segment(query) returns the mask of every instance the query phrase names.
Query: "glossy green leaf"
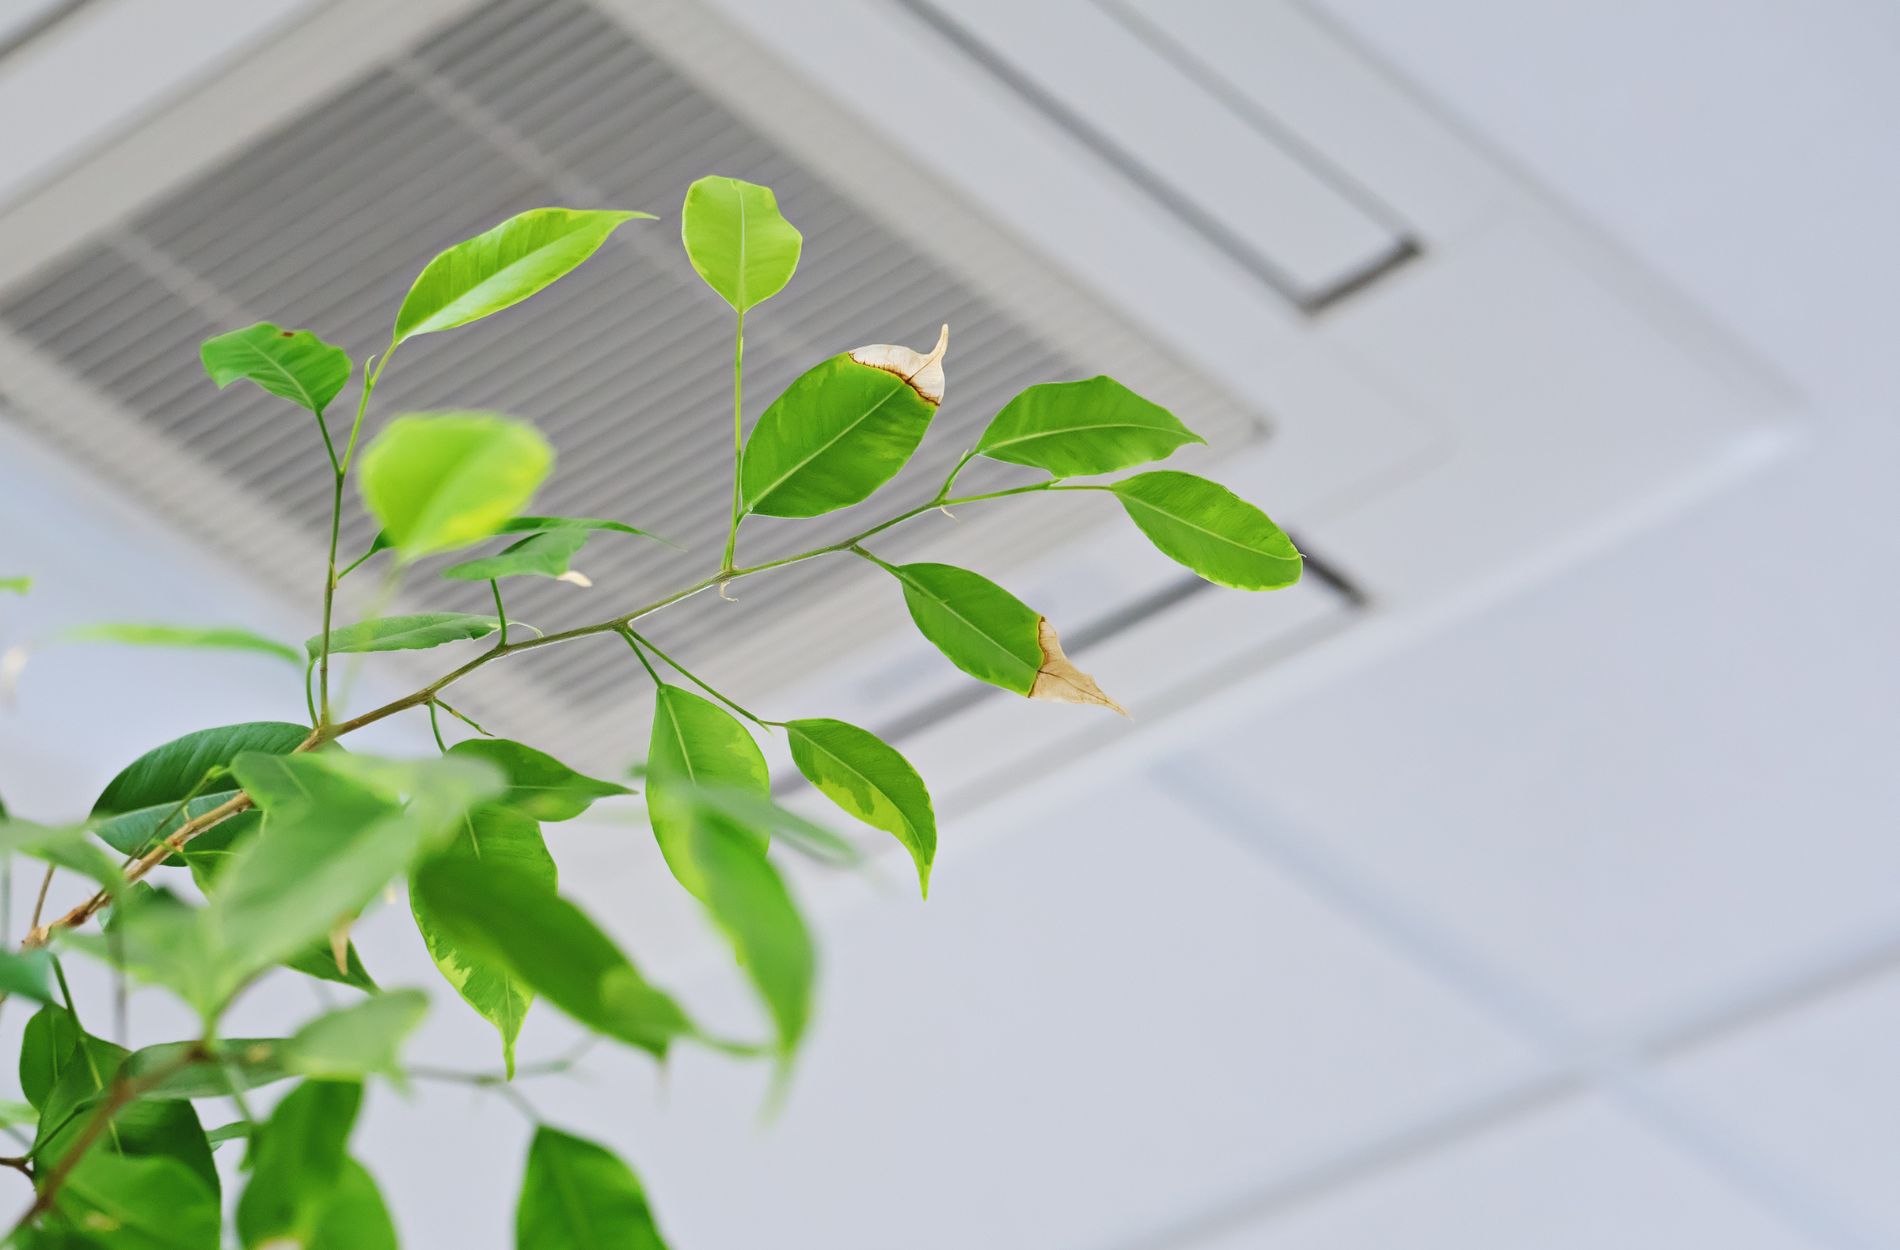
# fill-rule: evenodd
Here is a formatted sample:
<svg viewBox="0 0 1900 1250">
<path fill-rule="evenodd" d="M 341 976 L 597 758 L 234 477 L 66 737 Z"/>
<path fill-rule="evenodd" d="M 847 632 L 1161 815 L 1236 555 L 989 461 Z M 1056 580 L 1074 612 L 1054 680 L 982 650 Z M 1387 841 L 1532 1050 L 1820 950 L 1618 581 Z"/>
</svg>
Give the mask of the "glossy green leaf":
<svg viewBox="0 0 1900 1250">
<path fill-rule="evenodd" d="M 369 998 L 357 1004 L 326 1013 L 300 1027 L 284 1045 L 281 1059 L 287 1068 L 309 1077 L 328 1079 L 359 1079 L 372 1075 L 385 1075 L 402 1084 L 399 1062 L 402 1044 L 421 1022 L 428 1009 L 428 996 L 417 990 L 392 990 Z"/>
<path fill-rule="evenodd" d="M 731 306 L 742 313 L 772 297 L 788 283 L 797 266 L 802 246 L 802 236 L 782 215 L 770 188 L 727 177 L 705 176 L 690 184 L 682 210 L 682 240 L 692 265 L 705 282 Z"/>
<path fill-rule="evenodd" d="M 492 412 L 453 411 L 402 415 L 385 425 L 364 451 L 358 485 L 365 506 L 381 526 L 399 555 L 406 560 L 463 546 L 491 536 L 528 503 L 552 469 L 555 453 L 545 438 L 530 424 Z"/>
<path fill-rule="evenodd" d="M 499 553 L 462 562 L 444 568 L 440 575 L 447 579 L 481 581 L 528 575 L 557 578 L 569 571 L 569 561 L 588 541 L 588 532 L 580 530 L 558 530 L 533 534 L 509 546 Z"/>
<path fill-rule="evenodd" d="M 514 974 L 511 962 L 492 959 L 487 940 L 470 947 L 457 942 L 452 918 L 446 925 L 438 919 L 421 893 L 412 886 L 410 894 L 412 912 L 422 938 L 443 977 L 475 1011 L 494 1024 L 501 1037 L 505 1070 L 512 1078 L 516 1040 L 534 997 L 532 989 Z M 456 837 L 438 856 L 513 873 L 553 895 L 558 883 L 558 872 L 536 822 L 518 811 L 495 803 L 468 812 Z"/>
<path fill-rule="evenodd" d="M 631 794 L 629 787 L 583 775 L 551 756 L 523 744 L 505 739 L 468 739 L 450 748 L 449 756 L 483 761 L 498 770 L 506 781 L 506 790 L 494 803 L 511 809 L 537 821 L 562 821 L 578 817 L 598 799 Z"/>
<path fill-rule="evenodd" d="M 0 996 L 20 998 L 44 1004 L 53 1002 L 50 978 L 52 952 L 42 948 L 22 951 L 0 950 Z"/>
<path fill-rule="evenodd" d="M 55 1201 L 54 1209 L 67 1221 L 98 1241 L 90 1243 L 118 1250 L 220 1250 L 221 1216 L 216 1191 L 184 1164 L 166 1157 L 127 1157 L 103 1148 L 89 1151 L 70 1174 Z"/>
<path fill-rule="evenodd" d="M 275 1242 L 290 1246 L 310 1246 L 316 1229 L 347 1167 L 347 1142 L 360 1108 L 362 1087 L 355 1082 L 306 1080 L 282 1099 L 255 1133 L 247 1155 L 250 1176 L 236 1208 L 236 1227 L 242 1245 L 250 1250 Z"/>
<path fill-rule="evenodd" d="M 697 896 L 700 892 L 688 849 L 697 814 L 694 791 L 708 787 L 725 787 L 767 798 L 770 791 L 769 770 L 757 743 L 743 725 L 721 707 L 676 685 L 662 684 L 657 689 L 647 765 L 647 802 L 649 819 L 663 855 L 676 878 Z M 762 834 L 754 838 L 756 850 L 763 855 L 767 838 Z"/>
<path fill-rule="evenodd" d="M 220 389 L 238 379 L 249 379 L 266 391 L 321 416 L 349 380 L 353 365 L 346 351 L 325 342 L 308 330 L 291 330 L 266 322 L 207 339 L 200 348 L 203 368 Z"/>
<path fill-rule="evenodd" d="M 922 440 L 944 394 L 941 361 L 947 338 L 927 357 L 903 347 L 878 345 L 831 357 L 800 376 L 762 413 L 745 446 L 742 468 L 743 499 L 747 513 L 785 517 L 811 517 L 861 502 L 899 472 Z"/>
<path fill-rule="evenodd" d="M 1155 471 L 1129 477 L 1110 486 L 1133 521 L 1158 549 L 1212 583 L 1243 590 L 1270 590 L 1290 586 L 1299 580 L 1303 559 L 1289 538 L 1265 513 L 1218 484 L 1193 475 L 1171 471 Z"/>
<path fill-rule="evenodd" d="M 975 451 L 990 458 L 1041 469 L 1058 478 L 1106 473 L 1165 458 L 1183 445 L 1205 442 L 1167 411 L 1104 375 L 1085 380 L 1032 386 L 1008 402 L 983 433 Z"/>
<path fill-rule="evenodd" d="M 675 1039 L 695 1031 L 686 1014 L 667 994 L 648 983 L 615 944 L 582 912 L 532 875 L 498 865 L 445 855 L 423 865 L 414 876 L 415 896 L 441 929 L 458 947 L 503 968 L 549 1003 L 592 1030 L 661 1056 Z"/>
<path fill-rule="evenodd" d="M 516 1250 L 667 1250 L 640 1183 L 631 1169 L 607 1148 L 544 1125 L 537 1129 L 529 1154 L 516 1215 Z"/>
<path fill-rule="evenodd" d="M 576 268 L 596 251 L 616 228 L 630 219 L 652 217 L 638 212 L 542 208 L 520 213 L 484 233 L 443 251 L 424 268 L 406 297 L 396 318 L 392 346 L 415 336 L 450 329 L 487 316 L 525 300 Z"/>
<path fill-rule="evenodd" d="M 305 662 L 294 647 L 240 628 L 216 626 L 202 627 L 160 623 L 101 623 L 65 629 L 55 636 L 54 641 L 65 643 L 94 642 L 164 648 L 230 650 L 262 654 L 281 659 L 301 668 Z"/>
<path fill-rule="evenodd" d="M 919 631 L 960 669 L 975 678 L 1028 697 L 1033 689 L 1042 663 L 1038 614 L 995 583 L 969 570 L 937 563 L 917 563 L 885 567 L 900 581 L 909 611 Z"/>
<path fill-rule="evenodd" d="M 921 891 L 926 897 L 937 838 L 933 805 L 923 779 L 900 753 L 867 730 L 832 719 L 805 719 L 785 723 L 792 756 L 800 772 L 841 809 L 869 825 L 895 836 L 915 861 Z"/>
<path fill-rule="evenodd" d="M 108 783 L 92 807 L 95 832 L 114 849 L 126 855 L 140 854 L 174 831 L 184 820 L 204 813 L 235 796 L 238 788 L 228 780 L 229 763 L 240 754 L 253 751 L 275 754 L 290 754 L 309 734 L 309 727 L 286 722 L 262 721 L 223 726 L 193 732 L 152 749 L 128 765 Z M 183 812 L 178 805 L 196 790 L 198 795 Z"/>
<path fill-rule="evenodd" d="M 377 618 L 337 628 L 331 633 L 331 650 L 333 654 L 427 649 L 455 642 L 479 639 L 495 632 L 499 627 L 498 618 L 450 612 L 437 612 Z M 321 636 L 306 641 L 306 649 L 313 658 L 321 649 Z"/>
</svg>

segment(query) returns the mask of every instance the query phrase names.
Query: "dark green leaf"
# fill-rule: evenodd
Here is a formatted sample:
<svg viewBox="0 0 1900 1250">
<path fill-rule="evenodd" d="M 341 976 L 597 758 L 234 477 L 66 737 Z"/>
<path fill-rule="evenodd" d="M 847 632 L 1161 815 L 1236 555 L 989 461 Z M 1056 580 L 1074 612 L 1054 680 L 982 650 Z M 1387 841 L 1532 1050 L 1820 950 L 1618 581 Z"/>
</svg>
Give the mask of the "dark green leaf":
<svg viewBox="0 0 1900 1250">
<path fill-rule="evenodd" d="M 57 1213 L 113 1250 L 219 1250 L 221 1221 L 217 1193 L 198 1174 L 175 1159 L 163 1157 L 127 1157 L 101 1148 L 89 1151 L 70 1174 L 54 1203 Z"/>
<path fill-rule="evenodd" d="M 250 1176 L 237 1205 L 236 1226 L 242 1245 L 251 1250 L 276 1240 L 294 1246 L 308 1246 L 347 1164 L 346 1144 L 360 1107 L 362 1087 L 354 1082 L 306 1080 L 279 1102 L 267 1121 L 257 1129 L 248 1152 Z"/>
<path fill-rule="evenodd" d="M 220 389 L 241 378 L 248 378 L 267 392 L 290 401 L 320 416 L 347 383 L 353 366 L 346 352 L 325 342 L 307 330 L 290 331 L 268 321 L 211 338 L 201 345 L 201 358 L 207 373 Z"/>
<path fill-rule="evenodd" d="M 555 454 L 545 438 L 530 424 L 494 412 L 452 411 L 404 415 L 394 419 L 372 440 L 363 455 L 359 487 L 365 507 L 379 523 L 404 560 L 468 545 L 493 535 L 531 499 L 552 468 Z"/>
<path fill-rule="evenodd" d="M 803 237 L 781 214 L 771 189 L 729 177 L 709 176 L 697 180 L 689 187 L 682 210 L 682 240 L 693 267 L 708 285 L 741 314 L 782 290 L 797 269 Z"/>
<path fill-rule="evenodd" d="M 1028 697 L 1032 691 L 1042 663 L 1038 614 L 1003 588 L 973 572 L 953 566 L 931 563 L 915 563 L 901 566 L 884 566 L 901 582 L 907 606 L 919 631 L 961 670 L 978 679 Z"/>
<path fill-rule="evenodd" d="M 23 1030 L 18 1066 L 20 1085 L 27 1100 L 35 1109 L 44 1110 L 49 1093 L 75 1056 L 81 1033 L 71 1014 L 62 1008 L 49 1006 L 32 1015 Z"/>
<path fill-rule="evenodd" d="M 688 1017 L 670 997 L 644 980 L 629 960 L 591 920 L 539 880 L 516 869 L 455 857 L 440 857 L 424 865 L 413 879 L 416 897 L 443 933 L 460 948 L 508 971 L 523 984 L 586 1027 L 663 1057 L 672 1040 L 694 1032 Z"/>
<path fill-rule="evenodd" d="M 222 726 L 194 732 L 152 749 L 131 763 L 109 782 L 94 804 L 91 812 L 97 834 L 117 851 L 131 856 L 152 848 L 186 819 L 214 808 L 234 796 L 237 790 L 227 779 L 228 764 L 238 755 L 250 751 L 287 755 L 302 743 L 310 732 L 307 726 L 267 721 Z M 181 801 L 196 790 L 199 795 L 184 813 L 174 815 Z"/>
<path fill-rule="evenodd" d="M 422 271 L 406 297 L 396 319 L 392 346 L 413 336 L 450 329 L 483 318 L 529 298 L 580 265 L 626 220 L 652 217 L 638 212 L 541 208 L 520 213 L 489 230 L 439 253 Z"/>
<path fill-rule="evenodd" d="M 745 727 L 718 705 L 676 686 L 662 683 L 657 690 L 647 766 L 647 802 L 650 822 L 662 853 L 675 877 L 690 890 L 697 892 L 688 847 L 697 809 L 693 792 L 702 788 L 725 787 L 767 798 L 770 792 L 769 771 L 759 747 Z M 762 855 L 768 839 L 758 834 L 753 845 Z"/>
<path fill-rule="evenodd" d="M 551 756 L 520 743 L 504 739 L 470 739 L 456 744 L 449 752 L 451 756 L 481 760 L 497 768 L 506 779 L 507 789 L 495 803 L 515 810 L 537 821 L 561 821 L 578 817 L 597 799 L 632 793 L 627 787 L 580 774 Z"/>
<path fill-rule="evenodd" d="M 516 1250 L 667 1250 L 638 1179 L 628 1166 L 605 1147 L 543 1125 L 537 1130 L 529 1154 L 516 1217 Z"/>
<path fill-rule="evenodd" d="M 1056 477 L 1085 476 L 1110 472 L 1164 458 L 1183 445 L 1204 442 L 1167 411 L 1104 375 L 1081 381 L 1033 385 L 1006 404 L 985 431 L 975 450 L 990 458 L 1046 470 Z"/>
<path fill-rule="evenodd" d="M 95 642 L 168 648 L 234 650 L 270 655 L 302 668 L 303 659 L 293 647 L 240 628 L 216 626 L 204 627 L 159 623 L 101 623 L 65 629 L 55 636 L 54 641 L 69 643 Z"/>
<path fill-rule="evenodd" d="M 1110 486 L 1133 521 L 1159 550 L 1212 583 L 1244 590 L 1269 590 L 1291 586 L 1301 577 L 1302 557 L 1285 533 L 1261 511 L 1218 484 L 1193 475 L 1170 471 L 1156 471 L 1132 476 Z"/>
<path fill-rule="evenodd" d="M 516 1040 L 534 997 L 531 988 L 513 973 L 511 963 L 490 958 L 491 943 L 484 941 L 468 948 L 455 941 L 453 923 L 441 924 L 419 891 L 411 887 L 411 905 L 418 929 L 443 976 L 472 1008 L 495 1025 L 501 1036 L 505 1069 L 512 1078 Z M 515 873 L 552 895 L 557 887 L 557 869 L 535 821 L 513 809 L 493 804 L 468 812 L 456 837 L 439 856 Z"/>
<path fill-rule="evenodd" d="M 401 1046 L 427 1013 L 428 997 L 417 990 L 394 990 L 368 998 L 361 1003 L 326 1013 L 302 1026 L 284 1045 L 282 1060 L 287 1067 L 308 1077 L 328 1079 L 359 1079 L 376 1073 L 403 1082 L 399 1064 Z"/>
<path fill-rule="evenodd" d="M 559 530 L 533 534 L 509 546 L 500 553 L 455 564 L 441 570 L 442 577 L 458 580 L 483 581 L 515 576 L 530 575 L 556 578 L 568 572 L 570 559 L 588 542 L 588 532 L 583 530 Z"/>
<path fill-rule="evenodd" d="M 499 533 L 540 533 L 573 530 L 614 532 L 646 538 L 675 545 L 658 535 L 618 521 L 593 518 L 530 516 L 517 516 L 504 523 Z"/>
<path fill-rule="evenodd" d="M 894 835 L 907 849 L 915 862 L 922 892 L 926 895 L 936 844 L 936 825 L 931 799 L 922 779 L 902 755 L 869 731 L 837 720 L 809 719 L 786 722 L 793 760 L 802 774 L 843 810 L 874 827 Z"/>
<path fill-rule="evenodd" d="M 748 513 L 786 517 L 815 516 L 862 501 L 900 471 L 925 434 L 944 393 L 941 360 L 947 337 L 928 358 L 907 348 L 877 345 L 832 357 L 800 376 L 764 411 L 746 444 L 742 470 L 743 497 Z"/>
<path fill-rule="evenodd" d="M 331 653 L 374 652 L 431 648 L 453 642 L 478 639 L 494 632 L 500 627 L 497 618 L 458 613 L 425 613 L 378 618 L 341 627 L 331 632 Z M 317 656 L 321 647 L 321 636 L 316 636 L 305 644 L 310 656 Z"/>
</svg>

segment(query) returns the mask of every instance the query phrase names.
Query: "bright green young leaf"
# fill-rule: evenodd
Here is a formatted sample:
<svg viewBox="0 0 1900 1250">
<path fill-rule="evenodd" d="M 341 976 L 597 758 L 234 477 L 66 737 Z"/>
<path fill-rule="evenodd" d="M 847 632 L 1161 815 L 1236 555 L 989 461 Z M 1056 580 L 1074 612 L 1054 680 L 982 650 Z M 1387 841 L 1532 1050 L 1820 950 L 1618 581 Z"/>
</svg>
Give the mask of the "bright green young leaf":
<svg viewBox="0 0 1900 1250">
<path fill-rule="evenodd" d="M 690 184 L 682 210 L 682 239 L 690 261 L 703 280 L 740 314 L 772 297 L 788 283 L 796 268 L 802 247 L 802 236 L 781 214 L 772 189 L 729 177 L 705 176 Z"/>
<path fill-rule="evenodd" d="M 1285 533 L 1260 510 L 1218 484 L 1193 475 L 1171 471 L 1156 471 L 1132 476 L 1110 486 L 1133 521 L 1158 549 L 1212 583 L 1243 590 L 1269 590 L 1291 586 L 1301 577 L 1302 557 Z"/>
<path fill-rule="evenodd" d="M 767 798 L 770 791 L 769 771 L 759 747 L 745 727 L 723 708 L 678 686 L 662 683 L 657 690 L 647 765 L 647 803 L 650 823 L 667 864 L 681 884 L 703 899 L 688 850 L 697 815 L 694 792 L 702 788 L 725 787 Z M 753 844 L 762 855 L 767 838 L 759 834 Z"/>
<path fill-rule="evenodd" d="M 933 805 L 923 780 L 902 755 L 869 731 L 833 719 L 809 719 L 786 722 L 793 762 L 809 781 L 843 810 L 870 825 L 893 835 L 909 852 L 916 864 L 921 890 L 926 896 L 937 839 Z"/>
<path fill-rule="evenodd" d="M 596 800 L 632 793 L 627 787 L 583 775 L 550 756 L 524 744 L 505 739 L 471 739 L 455 744 L 448 753 L 452 757 L 478 759 L 495 767 L 505 777 L 507 788 L 494 804 L 508 808 L 537 821 L 562 821 L 578 817 Z"/>
<path fill-rule="evenodd" d="M 501 1037 L 505 1070 L 512 1078 L 516 1040 L 534 997 L 531 987 L 514 974 L 510 962 L 491 959 L 487 940 L 468 948 L 455 940 L 454 921 L 440 923 L 420 891 L 411 886 L 411 907 L 420 935 L 444 977 L 475 1011 L 494 1024 Z M 539 825 L 518 810 L 496 803 L 472 810 L 464 817 L 460 832 L 438 856 L 514 874 L 553 895 L 559 882 L 556 865 L 543 840 Z"/>
<path fill-rule="evenodd" d="M 533 534 L 512 544 L 499 553 L 450 565 L 440 572 L 445 579 L 480 581 L 527 575 L 557 578 L 569 572 L 569 561 L 588 541 L 588 532 L 581 530 L 560 530 Z"/>
<path fill-rule="evenodd" d="M 427 649 L 454 642 L 478 639 L 495 632 L 499 627 L 498 618 L 460 613 L 445 612 L 403 615 L 378 618 L 338 628 L 331 633 L 332 654 Z M 306 641 L 306 649 L 312 658 L 320 652 L 321 636 Z"/>
<path fill-rule="evenodd" d="M 237 1205 L 236 1226 L 241 1244 L 249 1250 L 275 1243 L 290 1246 L 308 1246 L 346 1168 L 348 1139 L 361 1103 L 362 1088 L 359 1083 L 308 1079 L 283 1098 L 256 1132 L 246 1155 L 250 1176 Z"/>
<path fill-rule="evenodd" d="M 424 268 L 406 297 L 396 319 L 391 347 L 415 336 L 454 328 L 493 314 L 529 298 L 580 265 L 626 220 L 652 217 L 638 212 L 541 208 L 520 213 L 484 233 L 443 251 Z"/>
<path fill-rule="evenodd" d="M 199 627 L 160 623 L 102 623 L 65 629 L 55 636 L 54 641 L 65 643 L 96 642 L 166 648 L 230 650 L 251 652 L 279 658 L 301 668 L 305 662 L 293 647 L 247 630 L 233 627 Z"/>
<path fill-rule="evenodd" d="M 919 445 L 942 399 L 944 388 L 942 360 L 947 347 L 947 328 L 928 357 L 904 347 L 878 344 L 829 358 L 799 377 L 764 411 L 746 443 L 742 468 L 743 502 L 748 513 L 785 517 L 813 517 L 860 502 L 898 473 Z"/>
<path fill-rule="evenodd" d="M 91 815 L 97 835 L 122 854 L 141 854 L 187 819 L 216 807 L 237 794 L 227 770 L 233 758 L 248 751 L 287 755 L 302 743 L 310 732 L 307 726 L 267 721 L 215 727 L 190 733 L 150 750 L 128 765 L 109 782 L 93 805 Z M 195 792 L 197 796 L 182 813 L 178 805 Z"/>
<path fill-rule="evenodd" d="M 545 438 L 531 425 L 495 412 L 454 411 L 401 415 L 385 426 L 364 450 L 359 485 L 365 508 L 375 517 L 404 561 L 467 545 L 493 535 L 529 501 L 552 469 L 555 453 Z"/>
<path fill-rule="evenodd" d="M 50 978 L 52 952 L 42 948 L 23 951 L 0 950 L 0 996 L 21 998 L 44 1004 L 53 1002 Z"/>
<path fill-rule="evenodd" d="M 65 1221 L 87 1232 L 88 1240 L 80 1244 L 110 1247 L 114 1250 L 220 1250 L 221 1215 L 216 1191 L 184 1164 L 167 1157 L 130 1157 L 101 1148 L 89 1151 L 70 1174 L 55 1201 L 54 1208 Z"/>
<path fill-rule="evenodd" d="M 371 1075 L 386 1075 L 401 1085 L 400 1052 L 402 1044 L 421 1022 L 428 1009 L 428 996 L 417 990 L 392 990 L 320 1016 L 302 1026 L 284 1045 L 282 1060 L 287 1067 L 306 1076 L 331 1080 L 364 1078 Z"/>
<path fill-rule="evenodd" d="M 1031 693 L 1043 659 L 1038 640 L 1039 614 L 996 584 L 969 570 L 937 563 L 914 563 L 900 566 L 885 566 L 901 583 L 907 607 L 918 630 L 956 666 L 973 677 L 1027 697 Z"/>
<path fill-rule="evenodd" d="M 415 896 L 443 933 L 461 949 L 503 969 L 561 1011 L 592 1030 L 663 1057 L 672 1041 L 695 1031 L 686 1014 L 669 996 L 646 981 L 613 942 L 583 913 L 541 881 L 516 869 L 445 855 L 422 865 L 414 877 Z"/>
<path fill-rule="evenodd" d="M 985 431 L 975 450 L 990 458 L 1044 470 L 1058 478 L 1102 474 L 1165 458 L 1182 445 L 1205 442 L 1167 411 L 1104 375 L 1085 380 L 1032 386 L 1007 403 Z"/>
<path fill-rule="evenodd" d="M 20 575 L 10 575 L 8 576 L 0 576 L 0 591 L 22 594 L 26 593 L 31 589 L 32 577 Z"/>
<path fill-rule="evenodd" d="M 516 1250 L 667 1250 L 638 1178 L 624 1162 L 603 1146 L 543 1125 L 537 1129 L 529 1154 L 516 1217 Z"/>
<path fill-rule="evenodd" d="M 220 389 L 237 379 L 247 378 L 268 392 L 303 407 L 319 417 L 348 382 L 353 366 L 346 352 L 321 340 L 308 330 L 289 330 L 267 322 L 213 337 L 201 345 L 201 358 L 207 373 Z"/>
</svg>

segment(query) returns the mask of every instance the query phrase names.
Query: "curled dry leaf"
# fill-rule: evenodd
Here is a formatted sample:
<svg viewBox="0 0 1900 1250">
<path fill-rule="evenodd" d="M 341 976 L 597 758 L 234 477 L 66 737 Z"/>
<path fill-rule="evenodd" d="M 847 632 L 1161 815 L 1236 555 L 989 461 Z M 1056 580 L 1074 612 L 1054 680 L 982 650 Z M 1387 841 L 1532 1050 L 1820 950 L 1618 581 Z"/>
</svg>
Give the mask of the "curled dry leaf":
<svg viewBox="0 0 1900 1250">
<path fill-rule="evenodd" d="M 939 339 L 929 354 L 925 355 L 902 345 L 880 344 L 863 346 L 848 353 L 857 363 L 892 373 L 902 379 L 927 403 L 934 407 L 942 404 L 945 388 L 945 377 L 942 365 L 947 352 L 948 328 L 947 323 L 941 327 Z"/>
<path fill-rule="evenodd" d="M 1093 677 L 1077 668 L 1066 656 L 1061 647 L 1058 633 L 1046 618 L 1038 618 L 1038 643 L 1042 652 L 1042 662 L 1029 694 L 1029 698 L 1107 707 L 1125 717 L 1129 715 L 1125 708 L 1102 690 Z"/>
<path fill-rule="evenodd" d="M 354 918 L 346 916 L 335 925 L 328 935 L 329 947 L 339 973 L 347 978 L 351 972 L 349 959 L 351 936 Z"/>
<path fill-rule="evenodd" d="M 591 588 L 593 584 L 590 578 L 577 570 L 570 569 L 558 575 L 554 580 L 571 584 L 583 588 Z"/>
</svg>

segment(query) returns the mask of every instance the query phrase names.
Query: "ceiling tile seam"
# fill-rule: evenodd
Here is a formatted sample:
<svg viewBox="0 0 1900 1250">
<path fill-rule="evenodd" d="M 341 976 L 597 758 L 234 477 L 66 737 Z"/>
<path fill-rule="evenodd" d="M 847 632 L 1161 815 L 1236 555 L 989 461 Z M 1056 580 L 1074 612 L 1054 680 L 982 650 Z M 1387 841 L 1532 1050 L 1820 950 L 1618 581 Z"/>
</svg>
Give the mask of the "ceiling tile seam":
<svg viewBox="0 0 1900 1250">
<path fill-rule="evenodd" d="M 1660 1139 L 1669 1143 L 1726 1186 L 1739 1199 L 1780 1224 L 1832 1250 L 1890 1250 L 1885 1239 L 1807 1185 L 1742 1146 L 1726 1140 L 1718 1128 L 1663 1088 L 1640 1061 L 1641 1045 L 1601 1044 L 1553 1003 L 1492 964 L 1490 960 L 1320 849 L 1263 821 L 1258 804 L 1237 789 L 1225 774 L 1191 755 L 1178 754 L 1158 762 L 1149 773 L 1157 786 L 1178 804 L 1193 811 L 1240 846 L 1266 859 L 1315 899 L 1489 1019 L 1506 1027 L 1547 1057 L 1579 1071 L 1593 1088 Z"/>
</svg>

